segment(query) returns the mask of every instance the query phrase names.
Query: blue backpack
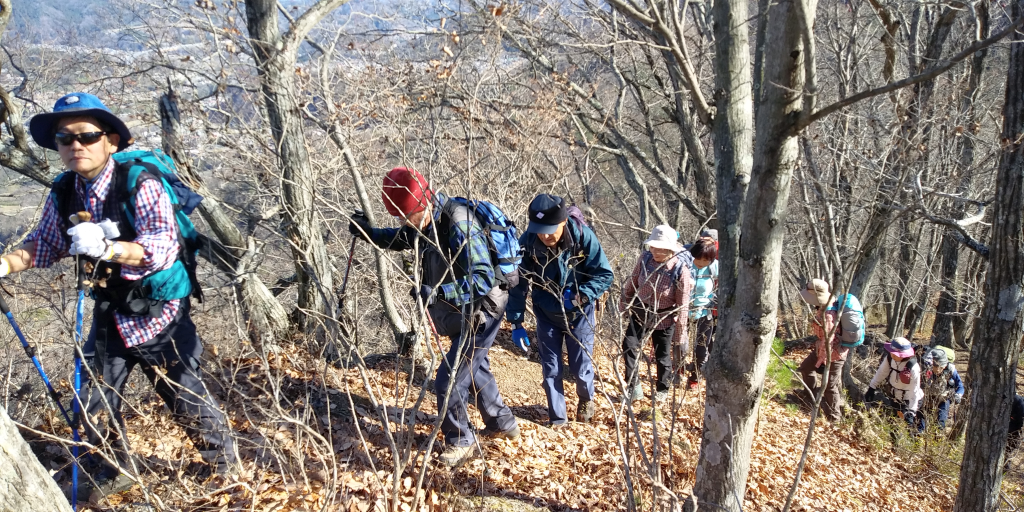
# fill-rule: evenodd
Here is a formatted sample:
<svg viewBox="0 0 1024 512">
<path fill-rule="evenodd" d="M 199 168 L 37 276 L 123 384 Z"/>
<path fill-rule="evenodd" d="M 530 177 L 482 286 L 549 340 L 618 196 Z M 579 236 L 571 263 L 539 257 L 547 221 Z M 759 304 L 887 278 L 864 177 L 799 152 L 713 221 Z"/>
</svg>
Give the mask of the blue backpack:
<svg viewBox="0 0 1024 512">
<path fill-rule="evenodd" d="M 201 202 L 203 198 L 180 180 L 172 159 L 161 150 L 156 149 L 151 151 L 116 152 L 112 157 L 118 165 L 110 189 L 117 195 L 115 201 L 120 203 L 124 217 L 134 231 L 136 198 L 140 185 L 148 179 L 160 179 L 174 210 L 180 248 L 177 259 L 171 267 L 144 277 L 141 283 L 150 299 L 161 301 L 185 298 L 191 295 L 202 303 L 203 295 L 196 275 L 197 255 L 200 246 L 199 235 L 189 216 Z M 55 181 L 51 192 L 62 220 L 68 219 L 74 202 L 74 173 L 69 171 L 62 174 Z"/>
<path fill-rule="evenodd" d="M 492 203 L 485 201 L 470 200 L 462 197 L 450 197 L 444 207 L 443 212 L 451 218 L 452 209 L 457 206 L 464 206 L 472 212 L 484 227 L 488 236 L 488 242 L 492 255 L 492 264 L 501 272 L 496 272 L 496 278 L 503 288 L 510 289 L 518 283 L 518 269 L 522 259 L 522 252 L 519 241 L 519 235 L 515 224 L 506 216 L 502 210 Z"/>
</svg>

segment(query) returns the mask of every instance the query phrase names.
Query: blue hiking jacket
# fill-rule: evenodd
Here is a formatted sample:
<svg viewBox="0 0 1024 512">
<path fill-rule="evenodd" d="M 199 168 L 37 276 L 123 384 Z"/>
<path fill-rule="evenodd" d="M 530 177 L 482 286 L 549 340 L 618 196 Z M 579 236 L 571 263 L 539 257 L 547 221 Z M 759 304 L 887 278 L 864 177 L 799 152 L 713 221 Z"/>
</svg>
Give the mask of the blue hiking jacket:
<svg viewBox="0 0 1024 512">
<path fill-rule="evenodd" d="M 515 324 L 523 321 L 527 294 L 532 290 L 533 308 L 536 315 L 544 314 L 547 319 L 557 323 L 562 318 L 563 304 L 562 293 L 568 287 L 591 304 L 610 288 L 614 278 L 612 269 L 595 234 L 589 227 L 571 219 L 566 223 L 565 234 L 556 248 L 557 253 L 543 245 L 536 234 L 524 233 L 520 238 L 520 244 L 524 251 L 524 257 L 519 269 L 520 275 L 519 284 L 511 290 L 506 315 L 509 322 Z"/>
</svg>

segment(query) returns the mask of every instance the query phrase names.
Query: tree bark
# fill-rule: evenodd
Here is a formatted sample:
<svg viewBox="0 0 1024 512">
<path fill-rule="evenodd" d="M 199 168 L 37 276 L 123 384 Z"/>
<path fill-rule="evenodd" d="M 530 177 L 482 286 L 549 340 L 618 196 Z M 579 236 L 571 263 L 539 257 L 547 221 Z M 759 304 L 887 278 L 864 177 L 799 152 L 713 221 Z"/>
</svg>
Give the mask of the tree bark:
<svg viewBox="0 0 1024 512">
<path fill-rule="evenodd" d="M 71 511 L 67 498 L 24 440 L 2 405 L 0 405 L 0 467 L 5 468 L 0 473 L 0 510 L 11 512 L 33 512 L 41 510 L 64 511 Z"/>
<path fill-rule="evenodd" d="M 753 151 L 750 146 L 752 112 L 751 79 L 748 62 L 747 2 L 733 0 L 715 2 L 716 76 L 716 103 L 719 107 L 714 130 L 719 189 L 719 214 L 725 233 L 719 231 L 721 246 L 720 295 L 724 300 L 720 307 L 720 330 L 710 359 L 700 461 L 697 466 L 694 493 L 703 507 L 741 511 L 749 467 L 749 456 L 771 343 L 776 332 L 781 258 L 791 179 L 799 157 L 797 136 L 787 128 L 802 109 L 813 108 L 813 91 L 805 91 L 807 49 L 805 33 L 813 24 L 816 1 L 784 0 L 775 4 L 766 28 L 763 80 Z M 749 192 L 746 170 L 751 170 Z"/>
<path fill-rule="evenodd" d="M 1011 36 L 1003 113 L 1004 124 L 1001 136 L 1002 151 L 997 180 L 989 266 L 985 286 L 985 303 L 980 317 L 985 329 L 977 330 L 972 347 L 968 375 L 972 389 L 966 437 L 958 491 L 954 507 L 955 512 L 994 511 L 998 507 L 1010 407 L 1015 391 L 1015 371 L 1019 360 L 1021 336 L 1024 332 L 1024 243 L 1020 236 L 1024 225 L 1024 102 L 1024 31 L 1018 30 Z M 1012 7 L 1012 18 L 1019 19 L 1024 15 L 1024 0 L 1016 0 Z"/>
<path fill-rule="evenodd" d="M 321 0 L 308 9 L 283 36 L 280 32 L 277 12 L 278 2 L 271 0 L 246 0 L 246 19 L 258 71 L 267 119 L 276 148 L 282 177 L 281 191 L 285 232 L 294 256 L 298 286 L 299 327 L 309 334 L 316 331 L 324 319 L 334 319 L 333 275 L 323 236 L 318 226 L 315 201 L 316 174 L 311 166 L 293 81 L 298 47 L 308 32 L 321 19 L 347 0 Z"/>
</svg>

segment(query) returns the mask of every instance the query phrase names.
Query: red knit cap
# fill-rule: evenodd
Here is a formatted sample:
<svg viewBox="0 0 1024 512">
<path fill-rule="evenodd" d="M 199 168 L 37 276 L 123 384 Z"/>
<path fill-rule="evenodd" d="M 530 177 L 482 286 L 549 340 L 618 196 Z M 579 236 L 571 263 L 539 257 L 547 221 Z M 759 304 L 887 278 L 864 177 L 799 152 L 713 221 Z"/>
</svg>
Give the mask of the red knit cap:
<svg viewBox="0 0 1024 512">
<path fill-rule="evenodd" d="M 433 195 L 425 178 L 415 170 L 402 167 L 395 167 L 384 177 L 382 199 L 389 213 L 393 216 L 405 216 L 425 209 L 432 199 Z"/>
</svg>

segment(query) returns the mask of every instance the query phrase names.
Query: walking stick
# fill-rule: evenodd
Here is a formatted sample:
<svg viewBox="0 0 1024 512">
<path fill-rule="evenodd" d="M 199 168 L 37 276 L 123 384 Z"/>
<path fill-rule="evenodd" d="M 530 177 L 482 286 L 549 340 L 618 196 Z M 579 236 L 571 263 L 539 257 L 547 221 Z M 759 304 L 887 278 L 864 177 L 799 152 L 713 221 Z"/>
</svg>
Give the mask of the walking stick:
<svg viewBox="0 0 1024 512">
<path fill-rule="evenodd" d="M 78 293 L 76 308 L 74 375 L 74 399 L 72 405 L 75 423 L 71 425 L 73 438 L 76 444 L 72 448 L 75 463 L 72 468 L 72 507 L 77 511 L 78 477 L 78 463 L 80 436 L 78 425 L 80 419 L 81 407 L 80 403 L 82 354 L 83 346 L 82 337 L 84 314 L 85 291 L 88 285 L 86 264 L 87 260 L 78 255 L 77 260 L 77 289 Z M 72 224 L 77 224 L 81 222 L 90 222 L 92 215 L 88 212 L 82 211 L 73 216 L 71 220 Z"/>
<path fill-rule="evenodd" d="M 350 245 L 350 249 L 348 253 L 348 259 L 342 285 L 340 292 L 339 291 L 343 301 L 348 281 L 352 265 L 352 261 L 354 256 L 354 251 L 356 244 L 357 239 L 353 235 Z"/>
<path fill-rule="evenodd" d="M 50 397 L 57 406 L 68 425 L 73 427 L 73 422 L 61 402 L 60 395 L 53 387 L 36 354 L 35 347 L 29 344 L 25 336 L 19 327 L 8 305 L 0 293 L 0 310 L 7 318 L 10 324 L 20 341 L 25 352 L 32 361 L 47 389 Z"/>
</svg>

